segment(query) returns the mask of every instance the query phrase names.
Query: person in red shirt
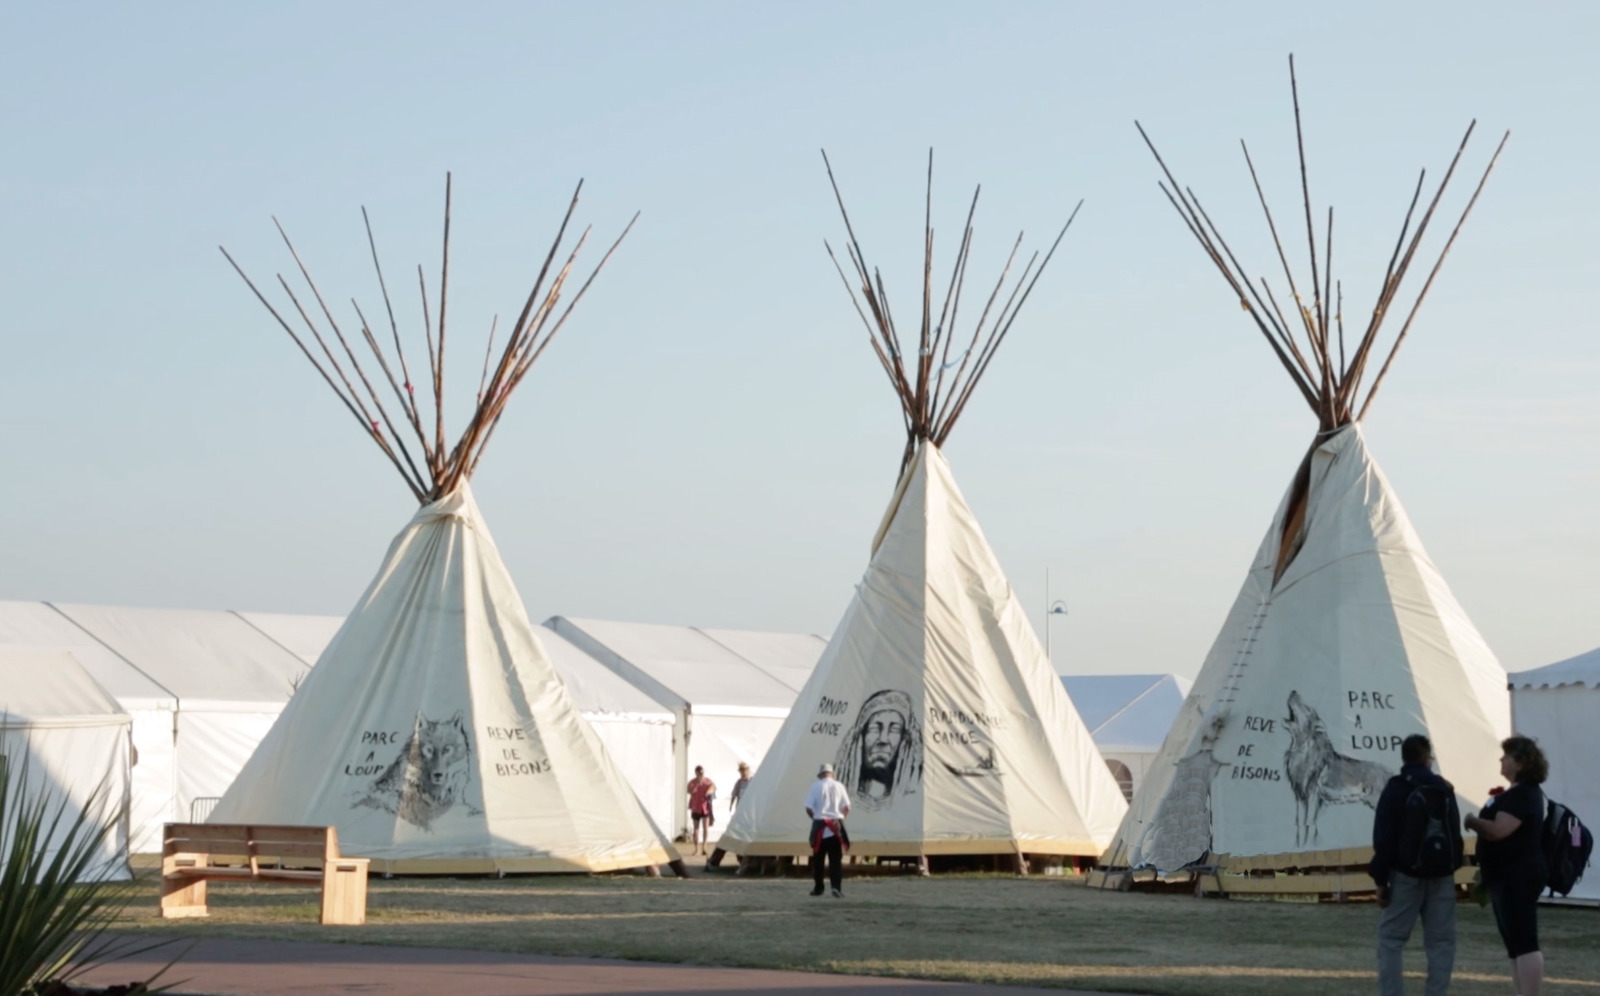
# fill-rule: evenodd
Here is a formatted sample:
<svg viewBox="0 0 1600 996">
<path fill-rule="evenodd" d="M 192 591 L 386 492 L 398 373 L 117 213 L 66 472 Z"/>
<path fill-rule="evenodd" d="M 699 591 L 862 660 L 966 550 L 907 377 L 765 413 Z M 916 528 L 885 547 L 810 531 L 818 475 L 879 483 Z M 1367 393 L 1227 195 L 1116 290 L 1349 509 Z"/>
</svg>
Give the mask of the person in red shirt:
<svg viewBox="0 0 1600 996">
<path fill-rule="evenodd" d="M 708 828 L 713 823 L 712 810 L 716 789 L 714 782 L 705 776 L 703 766 L 695 766 L 695 778 L 688 783 L 687 788 L 690 815 L 692 819 L 692 843 L 696 846 L 695 855 L 705 855 Z"/>
</svg>

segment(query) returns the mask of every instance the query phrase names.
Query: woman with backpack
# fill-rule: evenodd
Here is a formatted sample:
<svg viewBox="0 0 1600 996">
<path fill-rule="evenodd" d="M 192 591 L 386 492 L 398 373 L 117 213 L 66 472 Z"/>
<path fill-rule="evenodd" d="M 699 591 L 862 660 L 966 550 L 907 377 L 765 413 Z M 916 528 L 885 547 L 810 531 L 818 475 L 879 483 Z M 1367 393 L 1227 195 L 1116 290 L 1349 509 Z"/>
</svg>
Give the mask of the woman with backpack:
<svg viewBox="0 0 1600 996">
<path fill-rule="evenodd" d="M 1542 839 L 1547 804 L 1541 786 L 1548 774 L 1548 760 L 1533 739 L 1514 735 L 1502 742 L 1501 775 L 1512 785 L 1506 790 L 1496 790 L 1479 814 L 1466 816 L 1464 827 L 1478 835 L 1477 855 L 1484 883 L 1487 887 L 1498 927 L 1511 961 L 1512 978 L 1519 996 L 1539 996 L 1544 964 L 1537 937 L 1537 903 L 1549 880 Z"/>
</svg>

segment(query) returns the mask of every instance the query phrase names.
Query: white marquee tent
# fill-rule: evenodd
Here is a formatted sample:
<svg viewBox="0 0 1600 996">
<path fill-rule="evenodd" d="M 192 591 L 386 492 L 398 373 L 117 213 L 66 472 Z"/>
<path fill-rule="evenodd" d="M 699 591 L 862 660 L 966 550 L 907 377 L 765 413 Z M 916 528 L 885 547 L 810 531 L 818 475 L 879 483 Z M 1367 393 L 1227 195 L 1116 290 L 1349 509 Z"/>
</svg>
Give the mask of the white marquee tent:
<svg viewBox="0 0 1600 996">
<path fill-rule="evenodd" d="M 132 718 L 131 853 L 157 853 L 163 823 L 203 817 L 234 779 L 292 693 L 345 621 L 340 616 L 56 605 L 40 602 L 0 602 L 0 647 L 70 651 Z M 671 827 L 682 811 L 681 761 L 674 747 L 678 714 L 553 631 L 540 639 L 575 703 L 658 826 Z M 802 684 L 825 642 L 813 635 L 708 629 L 694 644 L 736 673 L 765 675 L 794 686 Z M 738 721 L 726 715 L 709 720 L 712 740 L 720 727 Z M 735 743 L 749 743 L 753 731 L 749 722 L 732 736 Z M 775 724 L 772 714 L 759 706 L 754 724 Z M 712 643 L 747 654 L 738 662 L 722 654 Z M 759 675 L 753 680 L 767 692 L 773 689 Z M 737 773 L 729 767 L 724 796 Z"/>
<path fill-rule="evenodd" d="M 0 602 L 0 647 L 68 651 L 130 717 L 133 754 L 129 847 L 134 854 L 160 851 L 162 824 L 176 818 L 176 735 L 178 696 L 90 635 L 47 602 Z"/>
<path fill-rule="evenodd" d="M 1550 776 L 1544 787 L 1549 797 L 1567 805 L 1592 828 L 1600 828 L 1600 778 L 1596 775 L 1600 753 L 1600 649 L 1564 661 L 1510 675 L 1514 731 L 1536 739 L 1550 760 Z M 1600 903 L 1600 866 L 1591 865 L 1568 899 Z"/>
<path fill-rule="evenodd" d="M 188 820 L 202 814 L 198 808 L 223 795 L 309 670 L 308 665 L 232 612 L 60 604 L 56 608 L 89 635 L 171 694 L 175 701 L 171 805 L 159 820 L 144 829 L 137 852 L 159 852 L 160 822 Z"/>
<path fill-rule="evenodd" d="M 340 620 L 329 617 L 54 604 L 42 602 L 0 602 L 0 647 L 68 650 L 131 718 L 133 747 L 130 847 L 132 853 L 159 853 L 162 824 L 204 816 L 204 807 L 222 795 L 316 658 L 303 652 L 329 637 Z"/>
<path fill-rule="evenodd" d="M 553 630 L 541 630 L 539 638 L 578 709 L 594 731 L 656 825 L 663 828 L 671 827 L 680 796 L 675 784 L 674 713 Z"/>
<path fill-rule="evenodd" d="M 1140 674 L 1136 675 L 1083 675 L 1063 676 L 1062 681 L 1102 755 L 1116 777 L 1125 797 L 1130 800 L 1162 745 L 1192 686 L 1192 680 L 1174 674 Z"/>
<path fill-rule="evenodd" d="M 817 635 L 706 628 L 699 631 L 798 693 L 809 679 L 826 644 L 826 640 Z"/>
<path fill-rule="evenodd" d="M 324 649 L 337 633 L 345 620 L 342 616 L 247 612 L 236 612 L 238 616 L 308 665 L 314 665 Z"/>
<path fill-rule="evenodd" d="M 58 650 L 23 650 L 0 646 L 0 759 L 12 776 L 11 792 L 19 791 L 24 771 L 29 801 L 45 797 L 47 823 L 58 812 L 63 819 L 46 848 L 53 853 L 77 815 L 86 811 L 90 827 L 115 820 L 113 831 L 105 837 L 89 869 L 89 878 L 126 880 L 130 875 L 127 859 L 129 826 L 126 812 L 116 816 L 130 797 L 131 719 L 70 653 Z"/>
<path fill-rule="evenodd" d="M 714 841 L 725 826 L 727 807 L 740 761 L 758 767 L 795 701 L 797 690 L 791 683 L 815 664 L 826 644 L 820 637 L 721 630 L 703 631 L 692 627 L 555 617 L 544 624 L 672 712 L 674 719 L 673 820 L 662 826 L 679 835 L 687 833 L 687 806 L 684 788 L 695 766 L 702 766 L 718 787 L 717 822 L 707 836 Z M 734 651 L 737 646 L 752 657 Z"/>
</svg>

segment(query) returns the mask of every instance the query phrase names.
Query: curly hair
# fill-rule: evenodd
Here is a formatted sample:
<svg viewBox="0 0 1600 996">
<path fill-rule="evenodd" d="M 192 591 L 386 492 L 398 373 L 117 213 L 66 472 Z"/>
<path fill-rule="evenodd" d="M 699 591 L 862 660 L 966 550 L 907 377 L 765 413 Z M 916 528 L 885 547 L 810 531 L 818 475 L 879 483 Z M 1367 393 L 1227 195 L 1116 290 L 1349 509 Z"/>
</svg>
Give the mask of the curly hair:
<svg viewBox="0 0 1600 996">
<path fill-rule="evenodd" d="M 1515 735 L 1502 741 L 1502 748 L 1506 755 L 1519 764 L 1519 769 L 1516 780 L 1523 783 L 1542 784 L 1548 777 L 1548 762 L 1546 756 L 1533 738 L 1519 735 Z"/>
</svg>

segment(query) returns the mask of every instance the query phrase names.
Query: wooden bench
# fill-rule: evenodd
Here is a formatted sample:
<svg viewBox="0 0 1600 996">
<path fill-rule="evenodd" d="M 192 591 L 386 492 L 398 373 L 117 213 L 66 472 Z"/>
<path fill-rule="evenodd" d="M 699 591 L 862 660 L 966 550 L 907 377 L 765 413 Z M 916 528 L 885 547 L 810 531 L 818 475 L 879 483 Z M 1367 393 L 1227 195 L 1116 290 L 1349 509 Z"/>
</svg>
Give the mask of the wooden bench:
<svg viewBox="0 0 1600 996">
<path fill-rule="evenodd" d="M 185 823 L 165 825 L 160 905 L 162 918 L 208 916 L 206 897 L 207 881 L 268 881 L 321 886 L 321 924 L 364 924 L 369 859 L 341 857 L 335 827 L 297 826 L 257 826 Z"/>
</svg>

